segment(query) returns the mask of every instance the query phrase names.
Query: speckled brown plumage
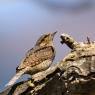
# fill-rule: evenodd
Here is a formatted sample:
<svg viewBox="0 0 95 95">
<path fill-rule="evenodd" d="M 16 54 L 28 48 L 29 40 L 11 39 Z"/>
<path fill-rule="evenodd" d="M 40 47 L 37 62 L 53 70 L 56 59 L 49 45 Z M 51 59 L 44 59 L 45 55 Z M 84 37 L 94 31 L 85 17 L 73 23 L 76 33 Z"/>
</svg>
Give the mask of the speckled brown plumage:
<svg viewBox="0 0 95 95">
<path fill-rule="evenodd" d="M 31 75 L 36 73 L 47 69 L 51 65 L 53 60 L 54 60 L 55 54 L 55 49 L 53 44 L 53 40 L 54 36 L 56 33 L 55 31 L 54 33 L 50 33 L 42 35 L 38 40 L 33 48 L 28 51 L 25 56 L 22 60 L 20 65 L 16 68 L 16 74 L 12 79 L 7 85 L 7 86 L 9 85 L 13 85 L 19 77 L 23 75 L 23 74 L 27 74 Z"/>
<path fill-rule="evenodd" d="M 19 67 L 18 65 L 16 72 L 17 72 L 22 69 L 26 68 L 26 66 L 32 67 L 36 66 L 46 60 L 51 60 L 52 62 L 55 56 L 55 51 L 53 47 L 51 46 L 45 46 L 47 47 L 43 47 L 37 48 L 33 50 L 33 49 L 28 52 L 29 53 L 25 55 L 27 56 L 25 57 L 20 65 Z M 25 73 L 27 73 L 26 71 Z M 35 73 L 34 71 L 33 73 Z M 31 51 L 32 51 L 32 52 L 31 53 Z M 39 69 L 39 71 L 40 71 L 40 70 Z"/>
</svg>

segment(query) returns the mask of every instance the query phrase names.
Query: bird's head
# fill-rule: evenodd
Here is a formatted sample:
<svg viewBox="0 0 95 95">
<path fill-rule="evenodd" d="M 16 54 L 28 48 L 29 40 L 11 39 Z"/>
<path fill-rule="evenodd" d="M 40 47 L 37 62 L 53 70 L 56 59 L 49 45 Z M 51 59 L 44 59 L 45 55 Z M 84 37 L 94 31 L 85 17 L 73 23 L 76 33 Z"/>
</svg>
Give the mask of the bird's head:
<svg viewBox="0 0 95 95">
<path fill-rule="evenodd" d="M 36 46 L 42 46 L 40 47 L 45 46 L 52 46 L 53 44 L 53 39 L 55 35 L 57 32 L 52 32 L 54 33 L 50 33 L 42 35 L 37 41 L 36 44 Z"/>
</svg>

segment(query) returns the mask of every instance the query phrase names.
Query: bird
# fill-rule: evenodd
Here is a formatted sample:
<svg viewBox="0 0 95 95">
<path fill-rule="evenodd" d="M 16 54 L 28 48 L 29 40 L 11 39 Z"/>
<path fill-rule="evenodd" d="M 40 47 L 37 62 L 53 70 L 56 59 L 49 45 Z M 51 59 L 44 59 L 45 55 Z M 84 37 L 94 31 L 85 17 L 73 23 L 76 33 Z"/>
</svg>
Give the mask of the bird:
<svg viewBox="0 0 95 95">
<path fill-rule="evenodd" d="M 41 35 L 41 37 L 37 40 L 35 45 L 34 46 L 34 47 L 29 50 L 28 50 L 23 59 L 22 59 L 20 64 L 19 65 L 18 67 L 17 65 L 16 72 L 16 73 L 12 79 L 5 85 L 6 87 L 14 85 L 15 83 L 22 75 L 27 74 L 31 76 L 32 76 L 32 75 L 45 70 L 49 68 L 53 62 L 53 61 L 55 57 L 56 52 L 55 49 L 53 41 L 54 37 L 57 32 L 56 30 L 56 32 L 52 32 Z"/>
</svg>

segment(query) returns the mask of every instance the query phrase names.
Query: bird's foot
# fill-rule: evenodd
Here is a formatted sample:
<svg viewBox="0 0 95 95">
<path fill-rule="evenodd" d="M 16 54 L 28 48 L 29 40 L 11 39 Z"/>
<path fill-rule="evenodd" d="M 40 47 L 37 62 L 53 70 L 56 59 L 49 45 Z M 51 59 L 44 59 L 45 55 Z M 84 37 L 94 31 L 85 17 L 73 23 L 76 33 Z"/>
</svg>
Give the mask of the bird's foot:
<svg viewBox="0 0 95 95">
<path fill-rule="evenodd" d="M 29 87 L 34 87 L 35 85 L 33 81 L 31 80 L 29 80 L 28 83 Z"/>
</svg>

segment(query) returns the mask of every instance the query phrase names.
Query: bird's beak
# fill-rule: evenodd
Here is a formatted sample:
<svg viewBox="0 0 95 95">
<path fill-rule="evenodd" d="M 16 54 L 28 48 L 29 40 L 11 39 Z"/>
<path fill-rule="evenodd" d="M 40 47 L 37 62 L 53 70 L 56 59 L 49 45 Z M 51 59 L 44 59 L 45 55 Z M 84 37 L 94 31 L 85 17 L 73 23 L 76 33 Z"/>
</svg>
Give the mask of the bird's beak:
<svg viewBox="0 0 95 95">
<path fill-rule="evenodd" d="M 54 37 L 57 32 L 58 31 L 54 32 L 51 34 L 53 38 L 54 38 Z"/>
</svg>

